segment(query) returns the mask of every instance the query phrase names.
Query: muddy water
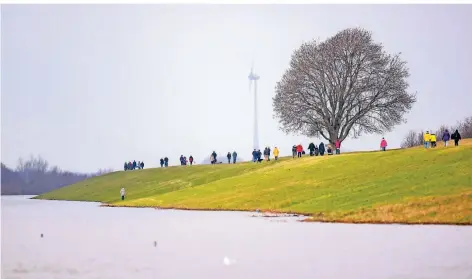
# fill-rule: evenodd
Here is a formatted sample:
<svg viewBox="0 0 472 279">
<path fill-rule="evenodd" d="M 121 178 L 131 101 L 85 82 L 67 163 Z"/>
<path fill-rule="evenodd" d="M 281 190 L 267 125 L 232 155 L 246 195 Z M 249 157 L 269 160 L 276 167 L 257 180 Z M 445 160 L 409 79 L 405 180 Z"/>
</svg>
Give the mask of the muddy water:
<svg viewBox="0 0 472 279">
<path fill-rule="evenodd" d="M 303 223 L 288 219 L 250 217 L 253 213 L 225 212 L 198 212 L 145 209 L 103 208 L 94 203 L 67 202 L 30 200 L 23 197 L 2 197 L 2 259 L 2 278 L 42 279 L 91 278 L 103 279 L 156 278 L 200 278 L 204 279 L 223 278 L 294 278 L 298 279 L 309 278 L 376 278 L 439 278 L 472 279 L 472 227 L 435 226 L 363 225 Z"/>
</svg>

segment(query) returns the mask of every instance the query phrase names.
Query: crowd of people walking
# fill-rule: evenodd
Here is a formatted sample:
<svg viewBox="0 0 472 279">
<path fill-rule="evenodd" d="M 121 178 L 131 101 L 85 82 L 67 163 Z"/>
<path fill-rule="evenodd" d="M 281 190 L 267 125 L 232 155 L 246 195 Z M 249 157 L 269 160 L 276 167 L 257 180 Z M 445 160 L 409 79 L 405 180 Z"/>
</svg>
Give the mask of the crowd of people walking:
<svg viewBox="0 0 472 279">
<path fill-rule="evenodd" d="M 124 163 L 124 169 L 125 171 L 130 170 L 140 169 L 144 169 L 144 162 L 139 162 L 141 161 L 136 162 L 134 159 L 133 162 L 129 161 Z"/>
<path fill-rule="evenodd" d="M 334 143 L 334 154 L 333 151 L 333 146 L 330 144 L 325 145 L 322 141 L 318 146 L 312 142 L 308 146 L 309 156 L 320 156 L 337 154 L 341 154 L 341 140 L 337 139 Z M 260 149 L 254 149 L 252 152 L 252 161 L 258 163 L 271 160 L 271 155 L 273 155 L 275 160 L 278 160 L 280 152 L 277 146 L 272 151 L 270 147 L 265 147 L 262 153 Z M 458 146 L 461 139 L 462 139 L 460 133 L 456 129 L 454 133 L 450 134 L 448 130 L 445 130 L 441 136 L 440 141 L 441 139 L 447 148 L 449 140 L 453 140 L 455 145 Z M 423 143 L 425 148 L 435 148 L 437 145 L 437 138 L 435 133 L 430 133 L 426 131 L 423 136 Z M 124 170 L 144 169 L 144 162 L 140 161 L 124 162 Z M 302 144 L 292 145 L 292 157 L 300 158 L 306 154 Z M 226 156 L 228 164 L 236 164 L 238 155 L 236 151 L 228 152 Z M 187 160 L 186 156 L 181 155 L 179 159 L 180 163 L 182 166 L 194 164 L 194 159 L 191 154 Z M 217 154 L 214 150 L 210 156 L 210 164 L 220 164 L 224 162 L 218 162 Z M 380 143 L 380 151 L 386 151 L 388 145 L 386 140 L 383 136 Z M 169 167 L 169 161 L 168 157 L 160 158 L 160 167 Z"/>
<path fill-rule="evenodd" d="M 443 132 L 441 139 L 444 143 L 444 147 L 447 147 L 448 145 L 449 140 L 453 140 L 456 147 L 459 145 L 459 141 L 462 139 L 460 134 L 456 128 L 455 132 L 451 135 L 447 129 Z M 423 142 L 424 148 L 435 148 L 437 145 L 437 138 L 435 133 L 429 133 L 429 131 L 425 131 L 427 132 L 423 135 Z"/>
</svg>

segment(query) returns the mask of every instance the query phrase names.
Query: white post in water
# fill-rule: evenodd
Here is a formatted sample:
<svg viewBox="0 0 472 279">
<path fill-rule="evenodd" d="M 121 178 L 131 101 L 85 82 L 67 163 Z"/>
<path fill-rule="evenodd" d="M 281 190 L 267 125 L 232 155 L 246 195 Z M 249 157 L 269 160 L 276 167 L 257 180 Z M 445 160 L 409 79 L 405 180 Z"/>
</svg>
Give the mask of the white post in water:
<svg viewBox="0 0 472 279">
<path fill-rule="evenodd" d="M 258 81 L 260 77 L 253 72 L 253 68 L 251 68 L 251 71 L 248 77 L 250 82 L 250 91 L 252 94 L 251 85 L 254 84 L 254 127 L 253 144 L 253 148 L 257 150 L 258 149 L 259 149 L 258 129 L 258 125 L 257 104 L 257 81 Z"/>
</svg>

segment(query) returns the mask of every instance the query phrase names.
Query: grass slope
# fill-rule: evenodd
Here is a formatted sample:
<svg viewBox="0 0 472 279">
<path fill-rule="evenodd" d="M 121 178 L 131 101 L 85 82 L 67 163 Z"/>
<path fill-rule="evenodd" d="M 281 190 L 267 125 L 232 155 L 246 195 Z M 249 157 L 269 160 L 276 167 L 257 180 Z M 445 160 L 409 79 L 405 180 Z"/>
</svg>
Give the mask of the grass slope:
<svg viewBox="0 0 472 279">
<path fill-rule="evenodd" d="M 472 140 L 463 140 L 460 147 L 450 146 L 446 148 L 440 146 L 434 149 L 415 148 L 378 152 L 350 153 L 337 156 L 311 157 L 307 156 L 301 159 L 283 158 L 277 162 L 273 161 L 261 164 L 243 163 L 232 165 L 207 165 L 150 169 L 124 172 L 117 172 L 94 178 L 38 196 L 39 199 L 51 199 L 85 201 L 97 201 L 116 206 L 153 207 L 191 209 L 236 210 L 256 210 L 299 213 L 310 215 L 312 221 L 367 223 L 417 223 L 472 224 Z M 120 200 L 119 191 L 121 187 L 126 187 L 127 197 L 125 201 Z"/>
</svg>

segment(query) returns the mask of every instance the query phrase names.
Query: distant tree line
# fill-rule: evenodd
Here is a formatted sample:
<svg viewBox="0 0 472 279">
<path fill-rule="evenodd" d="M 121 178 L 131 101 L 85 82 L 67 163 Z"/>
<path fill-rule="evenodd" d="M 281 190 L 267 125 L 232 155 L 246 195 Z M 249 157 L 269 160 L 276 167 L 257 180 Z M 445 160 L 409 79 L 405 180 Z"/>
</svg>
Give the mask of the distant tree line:
<svg viewBox="0 0 472 279">
<path fill-rule="evenodd" d="M 27 160 L 20 158 L 17 166 L 14 170 L 1 163 L 1 195 L 37 195 L 81 181 L 94 176 L 98 176 L 114 171 L 110 169 L 101 169 L 97 172 L 88 174 L 82 173 L 76 173 L 63 170 L 56 166 L 51 167 L 47 161 L 40 156 L 37 157 L 32 156 Z"/>
<path fill-rule="evenodd" d="M 443 133 L 447 130 L 452 134 L 457 128 L 462 138 L 472 138 L 472 117 L 466 117 L 464 120 L 460 121 L 454 126 L 441 125 L 437 130 L 430 130 L 429 133 L 435 133 L 438 141 L 442 140 Z M 425 131 L 418 131 L 410 130 L 402 141 L 401 146 L 402 148 L 406 148 L 423 145 L 423 135 Z"/>
</svg>

